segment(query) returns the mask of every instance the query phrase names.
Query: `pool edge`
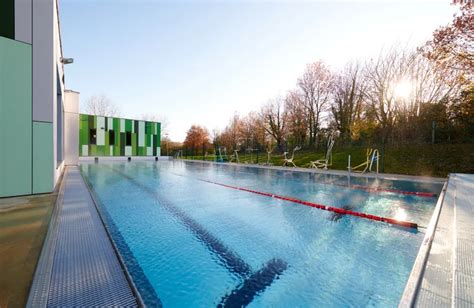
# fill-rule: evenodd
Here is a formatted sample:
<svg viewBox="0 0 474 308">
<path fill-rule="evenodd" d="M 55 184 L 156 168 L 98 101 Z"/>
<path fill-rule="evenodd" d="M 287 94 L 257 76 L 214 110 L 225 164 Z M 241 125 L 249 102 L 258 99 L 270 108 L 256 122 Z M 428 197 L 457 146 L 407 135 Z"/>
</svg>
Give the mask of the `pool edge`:
<svg viewBox="0 0 474 308">
<path fill-rule="evenodd" d="M 431 248 L 436 232 L 436 230 L 444 201 L 449 180 L 449 175 L 447 180 L 444 184 L 439 196 L 436 206 L 429 223 L 426 233 L 419 250 L 408 279 L 398 307 L 413 307 L 415 303 L 420 286 L 422 281 L 423 275 L 430 252 Z"/>
</svg>

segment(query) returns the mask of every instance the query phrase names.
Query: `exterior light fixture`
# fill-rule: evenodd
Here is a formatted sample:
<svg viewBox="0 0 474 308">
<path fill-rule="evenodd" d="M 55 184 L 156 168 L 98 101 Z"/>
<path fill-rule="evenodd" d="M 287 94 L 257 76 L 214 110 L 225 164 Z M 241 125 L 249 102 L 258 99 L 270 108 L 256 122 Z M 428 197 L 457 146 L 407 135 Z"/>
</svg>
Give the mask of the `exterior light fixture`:
<svg viewBox="0 0 474 308">
<path fill-rule="evenodd" d="M 72 58 L 61 58 L 61 63 L 65 65 L 74 63 L 74 59 Z"/>
</svg>

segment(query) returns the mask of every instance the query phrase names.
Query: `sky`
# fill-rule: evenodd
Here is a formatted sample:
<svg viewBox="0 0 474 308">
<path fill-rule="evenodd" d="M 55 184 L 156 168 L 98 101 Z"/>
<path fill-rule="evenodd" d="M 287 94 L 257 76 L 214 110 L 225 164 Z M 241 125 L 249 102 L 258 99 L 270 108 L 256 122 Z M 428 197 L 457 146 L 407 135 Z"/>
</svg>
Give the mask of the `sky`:
<svg viewBox="0 0 474 308">
<path fill-rule="evenodd" d="M 307 63 L 323 60 L 335 71 L 342 68 L 347 61 L 368 59 L 377 56 L 383 48 L 387 49 L 395 44 L 411 47 L 423 44 L 437 27 L 450 23 L 456 7 L 450 5 L 450 0 L 375 1 L 235 1 L 218 1 L 100 0 L 60 0 L 60 22 L 64 56 L 74 58 L 74 64 L 66 66 L 66 87 L 80 92 L 81 108 L 92 95 L 105 95 L 120 109 L 120 116 L 128 118 L 141 118 L 144 114 L 167 118 L 169 137 L 175 141 L 183 141 L 191 124 L 203 125 L 210 130 L 224 128 L 235 113 L 243 115 L 257 110 L 270 99 L 283 95 L 294 88 Z"/>
</svg>

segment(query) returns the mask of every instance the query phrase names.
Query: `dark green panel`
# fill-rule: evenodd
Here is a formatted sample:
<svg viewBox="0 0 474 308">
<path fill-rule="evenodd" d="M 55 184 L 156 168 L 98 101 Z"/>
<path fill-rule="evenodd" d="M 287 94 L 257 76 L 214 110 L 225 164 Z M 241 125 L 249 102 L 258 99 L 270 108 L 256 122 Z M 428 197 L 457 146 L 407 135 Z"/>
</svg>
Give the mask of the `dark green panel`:
<svg viewBox="0 0 474 308">
<path fill-rule="evenodd" d="M 116 131 L 116 135 L 117 137 L 120 131 L 120 119 L 116 118 L 114 118 L 113 121 L 113 129 Z M 118 140 L 115 141 L 118 142 Z"/>
<path fill-rule="evenodd" d="M 89 156 L 93 156 L 97 155 L 97 146 L 95 145 L 90 145 L 89 148 Z"/>
<path fill-rule="evenodd" d="M 148 147 L 151 146 L 151 136 L 152 135 L 148 134 L 146 135 L 145 136 L 146 143 L 144 144 Z"/>
<path fill-rule="evenodd" d="M 157 123 L 157 142 L 156 147 L 161 147 L 161 123 Z"/>
<path fill-rule="evenodd" d="M 7 37 L 5 38 L 15 39 L 15 10 L 14 8 L 15 0 L 0 0 L 0 36 Z"/>
<path fill-rule="evenodd" d="M 118 129 L 119 130 L 114 130 L 115 132 L 115 146 L 121 147 L 120 146 L 120 130 Z M 114 123 L 114 128 L 115 126 L 115 121 Z M 119 153 L 118 151 L 117 153 Z"/>
<path fill-rule="evenodd" d="M 124 156 L 125 154 L 125 140 L 126 138 L 125 133 L 120 133 L 120 144 L 119 142 L 120 148 L 120 156 Z"/>
<path fill-rule="evenodd" d="M 135 156 L 137 155 L 137 146 L 136 146 L 137 144 L 138 134 L 134 133 L 132 133 L 132 155 Z"/>
<path fill-rule="evenodd" d="M 156 156 L 157 154 L 157 135 L 153 135 L 153 146 L 152 144 L 153 150 L 153 156 Z"/>
<path fill-rule="evenodd" d="M 96 126 L 95 116 L 90 115 L 88 118 L 88 125 L 89 129 L 93 129 L 97 127 Z"/>
<path fill-rule="evenodd" d="M 96 146 L 96 154 L 94 155 L 103 156 L 105 155 L 105 146 Z"/>
<path fill-rule="evenodd" d="M 134 123 L 134 132 L 138 134 L 139 126 L 139 121 L 134 121 L 133 125 Z"/>
<path fill-rule="evenodd" d="M 125 120 L 125 131 L 128 132 L 132 132 L 132 120 L 127 120 L 129 119 Z"/>
</svg>

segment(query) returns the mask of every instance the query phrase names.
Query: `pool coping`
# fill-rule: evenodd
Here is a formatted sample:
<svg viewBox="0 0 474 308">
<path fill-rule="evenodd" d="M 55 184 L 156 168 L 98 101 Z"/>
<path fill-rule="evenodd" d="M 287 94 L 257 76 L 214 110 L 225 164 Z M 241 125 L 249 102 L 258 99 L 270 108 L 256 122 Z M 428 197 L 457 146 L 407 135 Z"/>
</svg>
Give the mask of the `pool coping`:
<svg viewBox="0 0 474 308">
<path fill-rule="evenodd" d="M 421 283 L 431 249 L 432 244 L 435 236 L 438 223 L 447 189 L 449 178 L 444 184 L 431 218 L 428 227 L 414 263 L 403 293 L 402 297 L 399 303 L 399 307 L 413 307 L 415 303 Z"/>
<path fill-rule="evenodd" d="M 472 192 L 474 188 L 474 174 L 451 173 L 446 186 L 445 196 L 442 202 L 438 222 L 431 240 L 431 245 L 422 270 L 418 271 L 414 267 L 410 277 L 411 289 L 407 287 L 399 307 L 474 307 L 474 269 L 472 265 L 474 254 L 474 248 L 472 244 L 474 239 L 474 196 Z"/>
</svg>

